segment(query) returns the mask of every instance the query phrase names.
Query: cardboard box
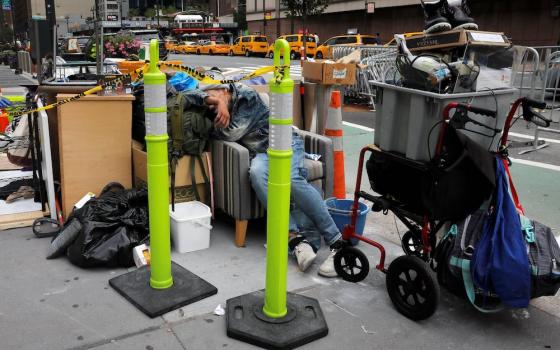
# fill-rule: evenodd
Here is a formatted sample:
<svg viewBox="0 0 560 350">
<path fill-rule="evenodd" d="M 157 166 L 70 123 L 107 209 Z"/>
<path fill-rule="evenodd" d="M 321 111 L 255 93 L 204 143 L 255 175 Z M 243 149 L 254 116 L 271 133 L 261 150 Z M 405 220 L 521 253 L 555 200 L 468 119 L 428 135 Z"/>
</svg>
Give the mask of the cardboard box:
<svg viewBox="0 0 560 350">
<path fill-rule="evenodd" d="M 411 52 L 420 51 L 426 51 L 438 49 L 452 49 L 466 45 L 473 46 L 471 45 L 502 47 L 509 47 L 511 44 L 507 37 L 503 33 L 476 31 L 458 29 L 434 34 L 423 34 L 406 38 L 406 44 Z"/>
<path fill-rule="evenodd" d="M 322 60 L 316 60 L 312 62 L 305 60 L 303 66 L 303 76 L 307 81 L 320 83 L 324 85 L 354 85 L 356 82 L 356 64 L 332 63 L 328 63 L 328 61 Z"/>
<path fill-rule="evenodd" d="M 175 203 L 187 202 L 196 200 L 195 193 L 191 177 L 191 156 L 183 156 L 178 162 L 175 173 Z M 134 178 L 134 187 L 143 187 L 147 186 L 147 153 L 143 151 L 140 143 L 133 141 L 132 146 L 132 158 Z M 201 198 L 201 202 L 208 204 L 210 200 L 209 185 L 205 185 L 205 181 L 200 163 L 197 159 L 195 162 L 195 176 L 196 188 Z M 211 156 L 210 152 L 204 152 L 201 156 L 204 163 L 204 170 L 209 180 L 210 174 L 208 164 L 211 164 Z"/>
</svg>

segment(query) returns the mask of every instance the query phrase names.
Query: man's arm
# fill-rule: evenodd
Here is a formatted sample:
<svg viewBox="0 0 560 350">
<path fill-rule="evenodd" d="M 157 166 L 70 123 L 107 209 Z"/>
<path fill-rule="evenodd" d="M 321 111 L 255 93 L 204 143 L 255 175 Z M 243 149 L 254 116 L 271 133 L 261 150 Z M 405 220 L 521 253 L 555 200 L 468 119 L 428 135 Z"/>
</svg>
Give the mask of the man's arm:
<svg viewBox="0 0 560 350">
<path fill-rule="evenodd" d="M 215 110 L 216 114 L 214 121 L 216 128 L 228 128 L 230 120 L 230 116 L 227 103 L 224 99 L 217 96 L 213 96 L 209 95 L 204 100 L 205 104 L 209 106 L 210 108 Z"/>
</svg>

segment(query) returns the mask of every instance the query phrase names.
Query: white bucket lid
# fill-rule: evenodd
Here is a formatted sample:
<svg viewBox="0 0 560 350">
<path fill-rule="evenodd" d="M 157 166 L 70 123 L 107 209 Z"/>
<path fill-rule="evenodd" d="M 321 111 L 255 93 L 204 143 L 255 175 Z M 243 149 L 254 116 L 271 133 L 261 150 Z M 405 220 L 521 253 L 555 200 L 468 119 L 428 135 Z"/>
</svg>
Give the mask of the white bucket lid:
<svg viewBox="0 0 560 350">
<path fill-rule="evenodd" d="M 209 207 L 203 203 L 196 201 L 190 201 L 192 202 L 176 203 L 175 206 L 175 211 L 171 211 L 171 205 L 169 206 L 170 214 L 171 218 L 178 222 L 191 220 L 196 219 L 206 218 L 211 216 L 211 211 Z"/>
</svg>

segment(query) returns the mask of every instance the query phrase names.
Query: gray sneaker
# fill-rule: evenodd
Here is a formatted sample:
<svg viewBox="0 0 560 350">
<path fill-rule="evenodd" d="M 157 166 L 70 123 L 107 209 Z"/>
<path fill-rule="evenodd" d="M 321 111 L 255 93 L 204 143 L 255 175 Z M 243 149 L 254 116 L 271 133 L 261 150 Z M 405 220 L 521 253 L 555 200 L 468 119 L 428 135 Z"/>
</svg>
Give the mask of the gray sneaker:
<svg viewBox="0 0 560 350">
<path fill-rule="evenodd" d="M 294 254 L 298 263 L 299 268 L 302 272 L 307 270 L 313 262 L 316 257 L 316 254 L 311 246 L 306 242 L 302 240 L 294 249 Z"/>
</svg>

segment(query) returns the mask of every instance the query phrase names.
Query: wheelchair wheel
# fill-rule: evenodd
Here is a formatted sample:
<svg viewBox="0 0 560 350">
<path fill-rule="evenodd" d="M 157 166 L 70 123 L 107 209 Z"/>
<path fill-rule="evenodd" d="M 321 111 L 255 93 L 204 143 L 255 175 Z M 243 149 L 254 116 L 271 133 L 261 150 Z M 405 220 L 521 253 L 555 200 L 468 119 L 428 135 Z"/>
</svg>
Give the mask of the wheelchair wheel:
<svg viewBox="0 0 560 350">
<path fill-rule="evenodd" d="M 406 255 L 412 256 L 416 256 L 420 257 L 423 246 L 422 238 L 420 233 L 416 231 L 409 230 L 402 236 L 401 243 L 403 250 Z"/>
<path fill-rule="evenodd" d="M 335 270 L 340 277 L 347 281 L 355 283 L 361 281 L 367 277 L 369 270 L 369 263 L 367 258 L 363 252 L 356 248 L 350 247 L 346 247 L 336 252 L 334 259 L 334 264 Z"/>
<path fill-rule="evenodd" d="M 437 308 L 440 293 L 438 284 L 425 263 L 417 257 L 413 256 L 400 256 L 391 263 L 388 269 L 386 277 L 386 282 L 387 290 L 391 300 L 398 311 L 409 319 L 416 320 L 423 320 L 428 318 L 433 315 Z"/>
</svg>

